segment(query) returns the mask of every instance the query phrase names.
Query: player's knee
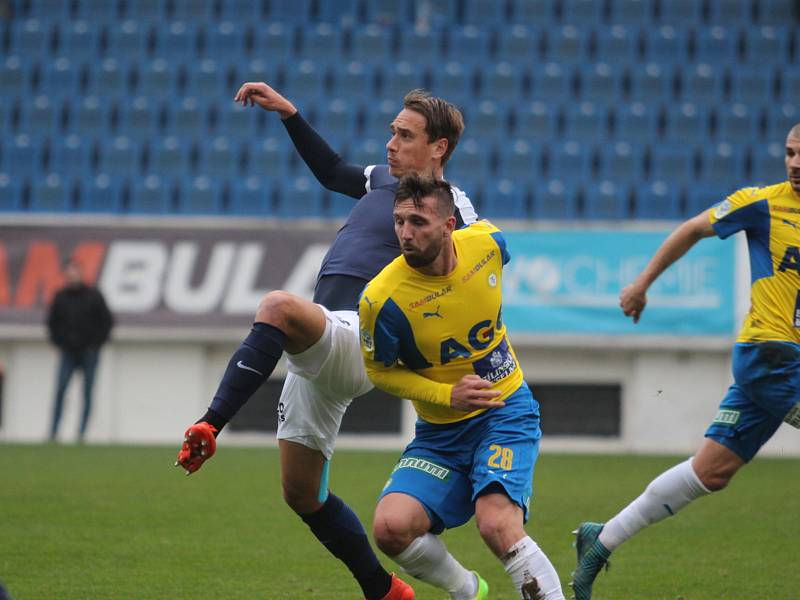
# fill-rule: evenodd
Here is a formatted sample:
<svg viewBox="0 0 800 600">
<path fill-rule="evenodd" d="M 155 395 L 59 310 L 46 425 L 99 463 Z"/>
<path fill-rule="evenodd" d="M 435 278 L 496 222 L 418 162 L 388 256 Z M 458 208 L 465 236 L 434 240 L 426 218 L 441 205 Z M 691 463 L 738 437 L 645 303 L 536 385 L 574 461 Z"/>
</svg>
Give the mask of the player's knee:
<svg viewBox="0 0 800 600">
<path fill-rule="evenodd" d="M 256 321 L 267 323 L 274 325 L 280 328 L 284 327 L 291 317 L 296 300 L 296 297 L 289 293 L 281 290 L 268 292 L 259 303 L 256 314 Z"/>
<path fill-rule="evenodd" d="M 283 498 L 286 504 L 296 513 L 300 515 L 313 513 L 322 506 L 318 499 L 316 494 L 306 486 L 299 485 L 295 482 L 283 481 L 282 484 Z"/>
<path fill-rule="evenodd" d="M 732 475 L 725 473 L 718 473 L 708 473 L 698 476 L 705 488 L 712 492 L 722 491 L 730 482 Z"/>
<path fill-rule="evenodd" d="M 492 513 L 487 511 L 478 518 L 476 518 L 476 522 L 479 533 L 484 541 L 492 546 L 495 540 L 499 540 L 505 538 L 509 532 L 511 525 L 503 513 Z"/>
<path fill-rule="evenodd" d="M 373 537 L 380 550 L 389 556 L 396 556 L 406 549 L 414 538 L 410 522 L 401 516 L 378 512 L 375 516 L 373 527 Z"/>
</svg>

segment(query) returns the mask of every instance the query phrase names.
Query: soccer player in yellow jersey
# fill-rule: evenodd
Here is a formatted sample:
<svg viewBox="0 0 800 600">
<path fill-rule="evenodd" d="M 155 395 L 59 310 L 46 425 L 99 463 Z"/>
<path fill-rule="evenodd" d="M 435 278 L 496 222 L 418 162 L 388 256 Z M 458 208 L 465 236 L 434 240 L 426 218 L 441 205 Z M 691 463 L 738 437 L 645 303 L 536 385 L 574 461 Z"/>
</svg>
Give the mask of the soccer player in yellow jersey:
<svg viewBox="0 0 800 600">
<path fill-rule="evenodd" d="M 644 493 L 606 523 L 582 523 L 577 530 L 578 565 L 574 575 L 573 586 L 577 600 L 590 600 L 594 579 L 612 551 L 643 528 L 672 515 L 699 497 L 724 488 L 740 468 L 750 461 L 784 421 L 800 429 L 800 127 L 798 123 L 787 135 L 785 160 L 788 181 L 762 188 L 745 188 L 734 193 L 722 202 L 682 224 L 668 237 L 636 280 L 622 291 L 620 304 L 625 314 L 638 323 L 646 304 L 646 291 L 659 275 L 702 238 L 716 235 L 723 239 L 739 231 L 746 232 L 751 266 L 751 306 L 733 350 L 734 383 L 729 389 L 695 456 L 663 473 L 650 483 Z"/>
<path fill-rule="evenodd" d="M 467 571 L 450 555 L 436 534 L 462 524 L 475 515 L 480 534 L 504 566 L 521 598 L 548 600 L 564 599 L 558 576 L 549 559 L 523 529 L 528 513 L 540 435 L 538 405 L 524 380 L 501 317 L 501 270 L 509 258 L 502 232 L 484 220 L 456 231 L 450 186 L 444 181 L 412 174 L 402 180 L 396 191 L 393 215 L 402 255 L 385 267 L 363 290 L 359 306 L 361 342 L 367 373 L 374 385 L 395 395 L 412 400 L 419 417 L 414 438 L 395 467 L 376 507 L 373 532 L 377 545 L 412 576 L 446 590 L 456 600 L 487 599 L 489 586 L 475 573 Z"/>
</svg>

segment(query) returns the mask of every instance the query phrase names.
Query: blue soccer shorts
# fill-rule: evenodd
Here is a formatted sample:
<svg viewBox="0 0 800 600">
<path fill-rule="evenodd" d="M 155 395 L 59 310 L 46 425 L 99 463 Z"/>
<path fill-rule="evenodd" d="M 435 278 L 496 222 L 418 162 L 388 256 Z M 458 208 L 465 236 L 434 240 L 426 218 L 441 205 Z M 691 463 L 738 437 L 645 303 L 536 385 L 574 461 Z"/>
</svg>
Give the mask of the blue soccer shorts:
<svg viewBox="0 0 800 600">
<path fill-rule="evenodd" d="M 759 343 L 736 343 L 733 352 L 733 365 L 734 383 L 721 403 L 716 417 L 704 435 L 727 447 L 745 461 L 749 462 L 772 436 L 784 420 L 797 405 L 800 400 L 800 345 L 786 342 L 763 342 Z"/>
<path fill-rule="evenodd" d="M 380 497 L 393 493 L 402 493 L 412 496 L 421 502 L 432 522 L 431 532 L 440 533 L 447 528 L 454 528 L 466 522 L 474 515 L 476 498 L 489 486 L 494 484 L 502 487 L 512 501 L 522 507 L 526 522 L 532 492 L 533 472 L 539 449 L 539 441 L 541 436 L 539 406 L 525 383 L 506 400 L 504 407 L 488 410 L 468 420 L 449 424 L 432 424 L 419 419 L 416 425 L 416 436 L 404 451 Z"/>
</svg>

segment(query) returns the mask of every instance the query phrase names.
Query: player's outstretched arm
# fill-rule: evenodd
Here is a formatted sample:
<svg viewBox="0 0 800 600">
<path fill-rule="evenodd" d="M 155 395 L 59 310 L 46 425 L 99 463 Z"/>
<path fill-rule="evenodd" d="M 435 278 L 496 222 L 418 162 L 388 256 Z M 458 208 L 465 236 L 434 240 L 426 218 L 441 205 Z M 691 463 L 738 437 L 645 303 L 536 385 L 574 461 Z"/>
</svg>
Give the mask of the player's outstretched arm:
<svg viewBox="0 0 800 600">
<path fill-rule="evenodd" d="M 643 271 L 638 275 L 634 282 L 623 289 L 620 295 L 620 306 L 624 314 L 632 318 L 634 323 L 638 323 L 647 302 L 646 292 L 655 280 L 670 266 L 690 250 L 698 241 L 715 233 L 709 219 L 709 210 L 702 213 L 686 221 L 671 233 L 658 249 Z"/>
<path fill-rule="evenodd" d="M 253 106 L 257 105 L 268 111 L 277 113 L 281 119 L 286 119 L 292 116 L 298 112 L 295 106 L 287 99 L 267 84 L 263 82 L 248 82 L 241 85 L 234 98 L 234 101 L 240 103 L 244 106 L 248 105 Z"/>
<path fill-rule="evenodd" d="M 185 433 L 183 443 L 174 466 L 179 466 L 185 469 L 186 475 L 189 475 L 200 469 L 204 462 L 212 457 L 216 450 L 216 437 L 218 429 L 205 421 L 201 421 L 190 426 Z"/>
</svg>

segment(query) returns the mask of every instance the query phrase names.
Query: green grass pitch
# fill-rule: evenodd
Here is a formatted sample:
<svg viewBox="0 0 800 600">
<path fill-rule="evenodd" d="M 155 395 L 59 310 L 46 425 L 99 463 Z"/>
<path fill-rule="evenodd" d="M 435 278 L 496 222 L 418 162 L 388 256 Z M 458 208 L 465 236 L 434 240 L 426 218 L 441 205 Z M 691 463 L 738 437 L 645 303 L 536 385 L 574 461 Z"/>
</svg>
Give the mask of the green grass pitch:
<svg viewBox="0 0 800 600">
<path fill-rule="evenodd" d="M 160 599 L 359 599 L 359 589 L 344 567 L 328 555 L 298 518 L 282 503 L 276 449 L 225 447 L 223 438 L 219 454 L 198 473 L 188 478 L 172 466 L 177 449 L 164 447 L 0 445 L 0 577 L 15 600 Z M 702 499 L 679 515 L 640 534 L 613 555 L 611 571 L 601 574 L 595 587 L 595 600 L 693 600 L 800 599 L 800 569 L 797 565 L 800 531 L 800 460 L 757 459 L 738 475 L 727 492 Z M 537 466 L 533 515 L 527 529 L 553 560 L 566 589 L 574 563 L 571 530 L 582 520 L 604 520 L 640 492 L 655 475 L 681 459 L 672 457 L 542 455 Z M 354 507 L 364 523 L 370 524 L 374 502 L 398 453 L 338 451 L 332 465 L 331 487 Z M 448 547 L 466 566 L 479 570 L 490 585 L 492 600 L 518 598 L 502 568 L 483 544 L 472 522 L 443 536 Z M 418 600 L 444 599 L 446 594 L 415 581 Z"/>
</svg>

